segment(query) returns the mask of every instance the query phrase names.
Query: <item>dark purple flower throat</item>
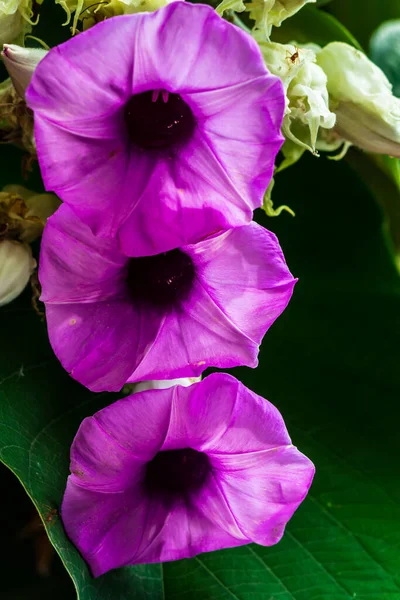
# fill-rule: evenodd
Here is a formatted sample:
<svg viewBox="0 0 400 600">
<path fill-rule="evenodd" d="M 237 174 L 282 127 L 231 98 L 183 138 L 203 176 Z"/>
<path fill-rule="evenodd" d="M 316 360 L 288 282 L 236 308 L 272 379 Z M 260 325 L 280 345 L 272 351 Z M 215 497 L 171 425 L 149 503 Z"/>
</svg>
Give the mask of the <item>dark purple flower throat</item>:
<svg viewBox="0 0 400 600">
<path fill-rule="evenodd" d="M 186 143 L 192 135 L 195 127 L 195 121 L 192 111 L 179 95 L 162 90 L 145 92 L 132 96 L 125 106 L 124 116 L 129 138 L 138 146 L 144 149 L 166 149 Z"/>
<path fill-rule="evenodd" d="M 159 452 L 147 465 L 145 477 L 145 487 L 148 492 L 163 495 L 181 495 L 199 490 L 205 483 L 210 472 L 211 468 L 208 456 L 203 453 L 190 448 L 172 450 Z"/>
<path fill-rule="evenodd" d="M 171 307 L 177 302 L 184 299 L 190 292 L 194 280 L 195 272 L 194 266 L 190 257 L 179 249 L 175 249 L 164 253 L 152 256 L 133 258 L 129 261 L 127 282 L 131 298 L 135 301 L 140 301 L 165 308 Z"/>
</svg>

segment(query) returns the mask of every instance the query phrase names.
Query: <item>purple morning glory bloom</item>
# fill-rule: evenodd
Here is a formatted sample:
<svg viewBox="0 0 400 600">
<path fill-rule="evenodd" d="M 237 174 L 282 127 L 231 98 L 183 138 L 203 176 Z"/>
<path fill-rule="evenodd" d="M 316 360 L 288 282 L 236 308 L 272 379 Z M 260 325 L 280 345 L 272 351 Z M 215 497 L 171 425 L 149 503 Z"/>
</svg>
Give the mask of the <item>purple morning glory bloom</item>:
<svg viewBox="0 0 400 600">
<path fill-rule="evenodd" d="M 67 205 L 62 205 L 48 221 L 42 238 L 39 276 L 42 287 L 42 300 L 46 305 L 46 315 L 50 340 L 56 354 L 66 370 L 77 380 L 94 391 L 117 391 L 128 381 L 198 376 L 209 366 L 226 368 L 241 365 L 256 366 L 259 345 L 266 331 L 285 308 L 290 299 L 295 281 L 288 269 L 275 235 L 254 223 L 213 236 L 198 243 L 153 256 L 130 258 L 122 254 L 116 240 L 96 237 Z"/>
<path fill-rule="evenodd" d="M 283 141 L 280 131 L 285 102 L 281 81 L 267 72 L 258 46 L 251 37 L 235 26 L 223 20 L 208 6 L 175 2 L 155 12 L 121 16 L 107 20 L 51 50 L 38 65 L 26 94 L 28 104 L 34 111 L 36 140 L 39 160 L 46 188 L 53 190 L 88 224 L 96 235 L 112 237 L 118 233 L 124 253 L 131 256 L 151 255 L 196 242 L 209 234 L 250 222 L 254 208 L 261 206 L 263 195 L 271 179 L 276 155 Z"/>
<path fill-rule="evenodd" d="M 202 552 L 243 545 L 252 542 L 267 546 L 275 544 L 281 539 L 286 524 L 307 494 L 314 475 L 314 465 L 292 445 L 282 417 L 274 406 L 248 389 L 234 378 L 225 374 L 214 374 L 191 386 L 140 392 L 110 405 L 82 422 L 71 448 L 71 471 L 63 501 L 61 513 L 66 532 L 90 566 L 95 577 L 113 568 L 140 563 L 162 562 L 191 557 Z"/>
</svg>

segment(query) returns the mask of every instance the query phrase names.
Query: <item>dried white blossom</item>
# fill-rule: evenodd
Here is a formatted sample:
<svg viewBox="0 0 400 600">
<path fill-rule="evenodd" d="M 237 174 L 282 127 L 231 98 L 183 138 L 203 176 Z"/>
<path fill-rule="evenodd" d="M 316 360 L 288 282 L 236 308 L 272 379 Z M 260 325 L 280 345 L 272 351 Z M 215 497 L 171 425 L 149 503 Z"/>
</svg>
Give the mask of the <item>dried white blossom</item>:
<svg viewBox="0 0 400 600">
<path fill-rule="evenodd" d="M 392 92 L 392 86 L 380 68 L 370 61 L 364 53 L 349 45 L 341 42 L 332 42 L 319 51 L 317 55 L 317 63 L 324 71 L 327 77 L 327 86 L 330 98 L 330 108 L 335 112 L 337 119 L 335 130 L 336 135 L 348 142 L 368 151 L 400 157 L 400 99 L 395 97 Z"/>
<path fill-rule="evenodd" d="M 286 159 L 283 168 L 297 161 L 305 150 L 315 153 L 318 135 L 321 128 L 329 130 L 335 125 L 336 116 L 329 108 L 329 97 L 327 87 L 327 78 L 323 70 L 316 63 L 316 56 L 314 50 L 307 48 L 300 48 L 292 44 L 283 44 L 261 41 L 259 35 L 255 34 L 264 58 L 266 65 L 271 72 L 279 77 L 282 81 L 286 95 L 286 109 L 282 129 L 286 141 L 282 149 Z"/>
<path fill-rule="evenodd" d="M 6 185 L 0 193 L 0 228 L 3 227 L 3 234 L 0 230 L 0 235 L 24 242 L 31 243 L 42 234 L 47 218 L 53 214 L 60 205 L 60 201 L 56 195 L 51 193 L 44 193 L 38 194 L 19 185 Z"/>
</svg>

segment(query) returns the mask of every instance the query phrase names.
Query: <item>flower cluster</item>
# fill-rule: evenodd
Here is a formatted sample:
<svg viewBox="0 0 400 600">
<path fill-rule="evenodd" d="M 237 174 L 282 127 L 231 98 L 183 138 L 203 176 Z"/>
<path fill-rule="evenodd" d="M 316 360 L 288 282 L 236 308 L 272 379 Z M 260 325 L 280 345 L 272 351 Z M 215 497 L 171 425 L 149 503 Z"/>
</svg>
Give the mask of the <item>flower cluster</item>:
<svg viewBox="0 0 400 600">
<path fill-rule="evenodd" d="M 317 52 L 317 61 L 327 75 L 327 85 L 331 100 L 331 105 L 337 116 L 336 131 L 340 139 L 360 147 L 367 151 L 400 157 L 400 99 L 393 95 L 391 84 L 381 69 L 369 60 L 364 53 L 346 44 L 339 42 L 332 42 Z"/>
<path fill-rule="evenodd" d="M 327 88 L 327 77 L 322 68 L 316 63 L 317 59 L 314 51 L 310 49 L 299 48 L 291 44 L 283 44 L 268 42 L 256 35 L 266 64 L 270 71 L 280 77 L 284 86 L 286 95 L 286 110 L 282 128 L 285 140 L 282 150 L 285 159 L 278 169 L 282 170 L 297 160 L 306 149 L 315 154 L 318 140 L 318 135 L 321 129 L 329 130 L 333 128 L 336 121 L 336 117 L 329 107 L 329 96 Z"/>
<path fill-rule="evenodd" d="M 285 45 L 266 41 L 258 31 L 253 35 L 258 42 L 266 64 L 270 71 L 280 77 L 285 87 L 287 109 L 282 130 L 286 140 L 282 149 L 285 159 L 280 170 L 296 162 L 307 149 L 315 154 L 319 151 L 334 151 L 344 145 L 343 155 L 349 146 L 354 145 L 366 151 L 400 157 L 400 99 L 393 94 L 392 86 L 381 69 L 368 59 L 363 52 L 343 42 L 332 42 L 322 48 L 315 44 L 302 47 L 292 44 Z"/>
<path fill-rule="evenodd" d="M 253 210 L 260 206 L 273 174 L 275 157 L 283 141 L 281 131 L 286 99 L 281 81 L 267 70 L 257 43 L 250 36 L 218 16 L 210 7 L 174 2 L 152 13 L 125 14 L 102 22 L 48 52 L 36 67 L 25 96 L 33 112 L 37 153 L 45 185 L 64 201 L 47 223 L 42 240 L 39 273 L 50 341 L 58 358 L 71 376 L 93 391 L 118 391 L 128 382 L 200 376 L 209 367 L 256 366 L 261 339 L 290 300 L 295 281 L 288 269 L 276 237 L 252 221 Z M 62 517 L 67 533 L 88 562 L 95 576 L 122 565 L 178 559 L 204 551 L 256 542 L 267 546 L 278 542 L 290 517 L 308 492 L 315 468 L 293 445 L 278 410 L 230 376 L 217 373 L 191 385 L 153 384 L 84 420 L 71 448 L 71 471 L 62 506 Z"/>
</svg>

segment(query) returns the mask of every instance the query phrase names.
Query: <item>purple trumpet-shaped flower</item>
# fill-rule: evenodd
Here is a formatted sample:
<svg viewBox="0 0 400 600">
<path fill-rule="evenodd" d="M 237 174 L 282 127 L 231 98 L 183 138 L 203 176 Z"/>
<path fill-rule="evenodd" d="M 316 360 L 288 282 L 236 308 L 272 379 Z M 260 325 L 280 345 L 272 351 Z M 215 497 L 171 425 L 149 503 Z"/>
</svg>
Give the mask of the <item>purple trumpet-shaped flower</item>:
<svg viewBox="0 0 400 600">
<path fill-rule="evenodd" d="M 42 300 L 45 304 L 50 341 L 56 354 L 66 370 L 77 380 L 94 391 L 119 390 L 128 381 L 198 376 L 209 366 L 228 368 L 239 365 L 256 366 L 259 345 L 266 331 L 285 308 L 290 299 L 295 281 L 288 269 L 275 235 L 254 223 L 213 236 L 198 243 L 153 256 L 130 258 L 122 254 L 116 240 L 96 237 L 68 206 L 64 205 L 48 220 L 42 239 L 39 275 L 42 287 Z"/>
<path fill-rule="evenodd" d="M 254 208 L 259 207 L 272 175 L 275 157 L 283 141 L 280 131 L 285 101 L 281 81 L 267 72 L 258 46 L 250 36 L 222 19 L 210 7 L 176 2 L 155 12 L 123 16 L 107 20 L 50 51 L 37 67 L 26 95 L 29 106 L 34 110 L 36 143 L 44 181 L 47 188 L 55 191 L 91 228 L 96 235 L 112 237 L 118 233 L 124 253 L 133 256 L 157 254 L 190 243 L 195 243 L 207 235 L 250 222 Z"/>
<path fill-rule="evenodd" d="M 243 545 L 252 542 L 267 546 L 277 543 L 283 535 L 285 526 L 308 492 L 314 473 L 313 463 L 292 445 L 282 417 L 274 406 L 248 389 L 234 378 L 225 374 L 215 374 L 192 386 L 140 392 L 115 403 L 83 421 L 71 447 L 71 471 L 63 501 L 61 514 L 67 533 L 90 566 L 95 577 L 113 568 L 140 563 L 162 562 L 190 557 L 202 552 Z"/>
</svg>

